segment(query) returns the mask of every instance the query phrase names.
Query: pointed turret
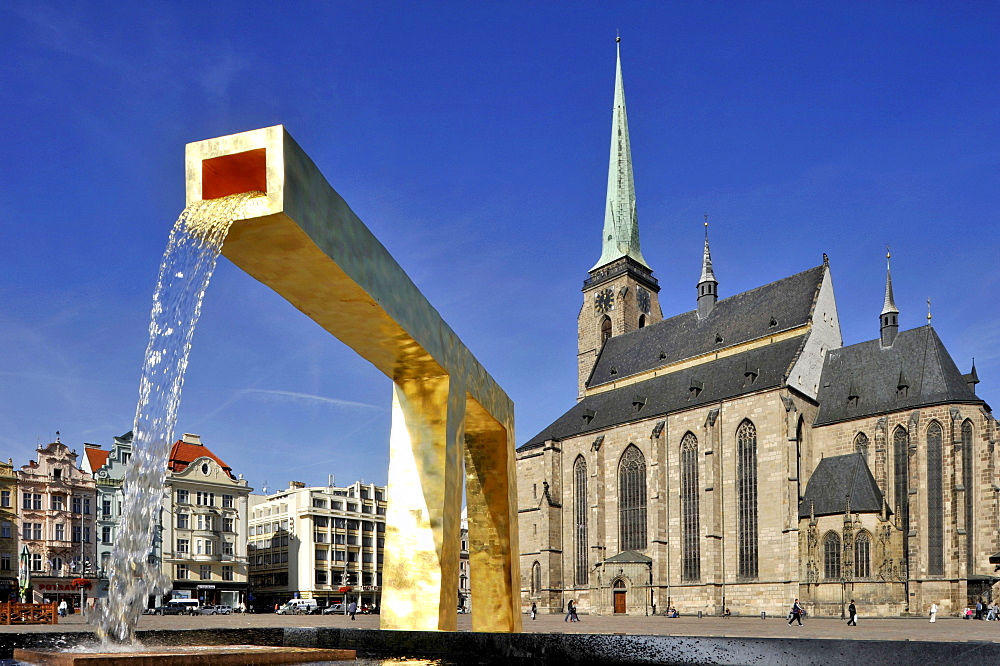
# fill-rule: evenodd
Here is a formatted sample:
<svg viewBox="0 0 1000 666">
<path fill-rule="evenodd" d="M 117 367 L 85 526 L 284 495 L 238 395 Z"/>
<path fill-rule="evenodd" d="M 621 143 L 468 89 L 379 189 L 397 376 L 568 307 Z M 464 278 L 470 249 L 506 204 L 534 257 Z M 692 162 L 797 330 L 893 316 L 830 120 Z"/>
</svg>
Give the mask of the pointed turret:
<svg viewBox="0 0 1000 666">
<path fill-rule="evenodd" d="M 887 247 L 887 267 L 886 282 L 884 304 L 880 317 L 880 321 L 881 343 L 883 347 L 891 347 L 898 332 L 898 317 L 899 311 L 894 302 L 891 277 L 890 254 Z"/>
<path fill-rule="evenodd" d="M 703 261 L 701 276 L 697 286 L 698 294 L 697 302 L 698 318 L 704 318 L 711 313 L 717 300 L 718 295 L 717 290 L 718 282 L 714 275 L 710 251 L 708 233 L 708 215 L 705 214 L 705 235 Z"/>
<path fill-rule="evenodd" d="M 617 64 L 606 208 L 602 242 L 602 255 L 591 271 L 624 257 L 630 258 L 648 270 L 649 268 L 640 251 L 634 182 L 620 54 L 620 37 L 618 37 Z"/>
</svg>

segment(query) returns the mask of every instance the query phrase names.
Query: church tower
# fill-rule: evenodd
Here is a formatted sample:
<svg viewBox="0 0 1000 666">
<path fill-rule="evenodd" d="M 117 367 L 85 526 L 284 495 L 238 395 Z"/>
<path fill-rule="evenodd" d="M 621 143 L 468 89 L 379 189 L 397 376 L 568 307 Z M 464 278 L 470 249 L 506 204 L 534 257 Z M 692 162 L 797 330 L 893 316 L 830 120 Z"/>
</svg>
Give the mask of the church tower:
<svg viewBox="0 0 1000 666">
<path fill-rule="evenodd" d="M 620 38 L 618 38 L 614 105 L 606 206 L 602 240 L 602 253 L 583 285 L 583 304 L 578 319 L 578 357 L 579 385 L 578 400 L 584 398 L 586 384 L 604 342 L 611 337 L 632 331 L 663 319 L 658 299 L 659 286 L 640 250 L 635 193 L 620 54 Z"/>
<path fill-rule="evenodd" d="M 887 247 L 887 265 L 886 282 L 884 304 L 880 317 L 880 334 L 882 347 L 891 347 L 898 333 L 898 319 L 899 311 L 894 302 L 894 300 L 891 277 L 890 254 Z"/>
</svg>

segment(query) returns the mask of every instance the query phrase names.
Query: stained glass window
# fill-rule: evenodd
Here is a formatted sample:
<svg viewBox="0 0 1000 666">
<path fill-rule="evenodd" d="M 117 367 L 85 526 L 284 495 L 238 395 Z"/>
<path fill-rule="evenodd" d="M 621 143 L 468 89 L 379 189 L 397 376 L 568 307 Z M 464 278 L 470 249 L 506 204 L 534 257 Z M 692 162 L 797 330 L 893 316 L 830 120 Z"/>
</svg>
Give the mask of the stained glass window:
<svg viewBox="0 0 1000 666">
<path fill-rule="evenodd" d="M 835 533 L 830 531 L 824 539 L 824 567 L 825 579 L 830 580 L 839 580 L 841 576 L 841 538 Z"/>
<path fill-rule="evenodd" d="M 967 559 L 969 570 L 973 570 L 975 566 L 974 539 L 974 502 L 975 496 L 973 480 L 974 476 L 973 464 L 975 458 L 973 448 L 973 427 L 971 421 L 967 420 L 962 424 L 963 462 L 963 482 L 965 498 L 965 521 L 967 536 Z"/>
<path fill-rule="evenodd" d="M 575 531 L 575 584 L 579 586 L 588 584 L 588 562 L 587 549 L 588 534 L 587 479 L 587 466 L 583 455 L 577 457 L 574 466 L 574 509 Z"/>
<path fill-rule="evenodd" d="M 621 459 L 619 467 L 619 527 L 621 551 L 645 549 L 647 544 L 646 523 L 646 474 L 644 456 L 635 445 L 629 445 Z"/>
<path fill-rule="evenodd" d="M 893 436 L 894 495 L 894 510 L 899 511 L 898 522 L 905 535 L 909 530 L 908 491 L 908 448 L 909 440 L 907 432 L 901 425 L 895 429 Z"/>
<path fill-rule="evenodd" d="M 681 490 L 683 559 L 682 576 L 685 581 L 696 581 L 700 579 L 700 524 L 699 499 L 698 442 L 694 434 L 689 432 L 681 439 L 680 450 L 681 472 Z"/>
<path fill-rule="evenodd" d="M 944 575 L 943 526 L 943 471 L 942 428 L 935 420 L 927 428 L 927 494 L 928 518 L 927 527 L 928 549 L 928 573 L 932 575 Z"/>
<path fill-rule="evenodd" d="M 754 424 L 748 420 L 744 420 L 737 429 L 737 473 L 738 535 L 738 576 L 743 579 L 755 579 L 758 575 L 758 536 L 757 507 L 757 453 L 756 430 Z"/>
<path fill-rule="evenodd" d="M 862 455 L 867 463 L 869 460 L 869 440 L 863 432 L 859 432 L 856 437 L 854 443 L 856 452 L 862 454 Z"/>
<path fill-rule="evenodd" d="M 870 578 L 871 574 L 871 539 L 867 532 L 861 532 L 855 540 L 855 558 L 854 574 L 856 578 Z"/>
</svg>

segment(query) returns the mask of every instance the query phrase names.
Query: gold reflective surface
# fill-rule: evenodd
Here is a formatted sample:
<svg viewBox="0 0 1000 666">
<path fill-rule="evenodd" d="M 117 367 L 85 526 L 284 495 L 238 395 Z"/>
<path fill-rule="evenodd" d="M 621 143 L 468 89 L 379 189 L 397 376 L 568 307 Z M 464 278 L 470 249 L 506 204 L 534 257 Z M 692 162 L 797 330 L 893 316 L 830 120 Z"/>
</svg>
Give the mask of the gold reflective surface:
<svg viewBox="0 0 1000 666">
<path fill-rule="evenodd" d="M 268 286 L 379 369 L 394 381 L 381 624 L 383 629 L 454 630 L 456 626 L 463 460 L 468 508 L 473 628 L 478 631 L 520 632 L 514 452 L 514 415 L 512 402 L 420 292 L 399 265 L 335 191 L 281 125 L 189 144 L 186 152 L 187 204 L 200 200 L 204 193 L 229 192 L 266 183 L 266 198 L 232 226 L 222 251 L 233 263 Z"/>
</svg>

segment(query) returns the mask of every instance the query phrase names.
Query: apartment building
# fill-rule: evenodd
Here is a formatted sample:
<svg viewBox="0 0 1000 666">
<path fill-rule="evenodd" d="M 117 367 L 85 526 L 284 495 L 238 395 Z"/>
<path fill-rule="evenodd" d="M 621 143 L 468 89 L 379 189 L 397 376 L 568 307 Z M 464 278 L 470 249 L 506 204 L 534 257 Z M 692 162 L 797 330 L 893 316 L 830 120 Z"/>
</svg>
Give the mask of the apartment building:
<svg viewBox="0 0 1000 666">
<path fill-rule="evenodd" d="M 17 599 L 18 540 L 17 487 L 17 480 L 12 458 L 5 463 L 0 462 L 0 602 Z"/>
<path fill-rule="evenodd" d="M 186 434 L 173 445 L 170 455 L 161 518 L 161 567 L 173 581 L 171 598 L 197 598 L 204 604 L 227 604 L 235 607 L 242 603 L 248 603 L 247 526 L 249 488 L 247 482 L 203 444 L 199 435 Z"/>
<path fill-rule="evenodd" d="M 94 477 L 96 488 L 96 530 L 95 534 L 98 572 L 101 578 L 105 577 L 106 563 L 112 551 L 121 517 L 124 498 L 123 487 L 126 467 L 131 461 L 133 433 L 129 431 L 123 435 L 114 437 L 110 450 L 103 450 L 99 444 L 86 443 L 83 469 Z"/>
<path fill-rule="evenodd" d="M 249 547 L 251 587 L 257 608 L 269 608 L 293 598 L 314 598 L 321 605 L 354 600 L 359 606 L 380 607 L 385 529 L 386 494 L 384 487 L 359 481 L 347 487 L 335 487 L 332 483 L 324 487 L 307 487 L 301 482 L 291 482 L 288 488 L 268 495 L 250 495 Z"/>
</svg>

